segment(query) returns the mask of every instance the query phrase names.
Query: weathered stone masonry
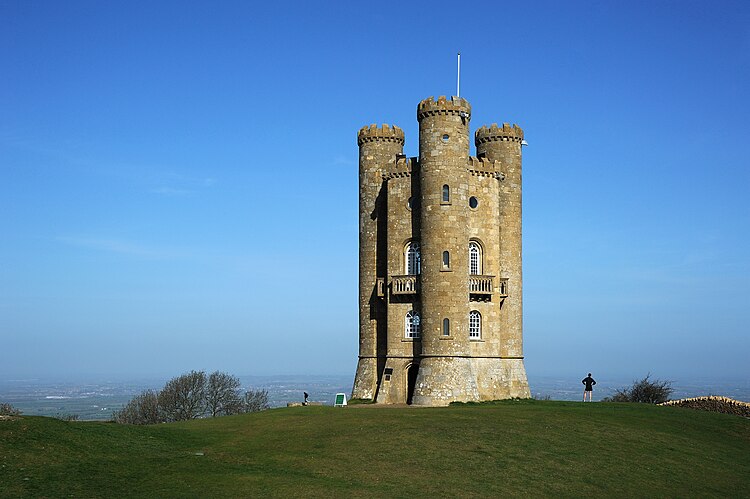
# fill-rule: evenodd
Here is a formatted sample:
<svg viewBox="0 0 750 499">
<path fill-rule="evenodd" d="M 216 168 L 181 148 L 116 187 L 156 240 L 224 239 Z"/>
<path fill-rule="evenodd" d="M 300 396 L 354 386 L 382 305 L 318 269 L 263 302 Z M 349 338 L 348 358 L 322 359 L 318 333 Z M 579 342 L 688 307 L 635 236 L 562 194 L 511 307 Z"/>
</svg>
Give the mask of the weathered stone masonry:
<svg viewBox="0 0 750 499">
<path fill-rule="evenodd" d="M 475 134 L 477 157 L 469 156 L 469 125 L 472 108 L 465 99 L 440 97 L 436 100 L 431 97 L 420 102 L 416 111 L 419 124 L 419 157 L 407 159 L 403 153 L 405 135 L 400 128 L 387 125 L 363 127 L 358 134 L 360 175 L 359 200 L 360 232 L 360 351 L 352 398 L 373 399 L 380 403 L 412 403 L 416 405 L 446 405 L 453 401 L 475 401 L 530 396 L 523 360 L 522 332 L 521 211 L 521 149 L 524 131 L 514 125 L 482 127 Z"/>
</svg>

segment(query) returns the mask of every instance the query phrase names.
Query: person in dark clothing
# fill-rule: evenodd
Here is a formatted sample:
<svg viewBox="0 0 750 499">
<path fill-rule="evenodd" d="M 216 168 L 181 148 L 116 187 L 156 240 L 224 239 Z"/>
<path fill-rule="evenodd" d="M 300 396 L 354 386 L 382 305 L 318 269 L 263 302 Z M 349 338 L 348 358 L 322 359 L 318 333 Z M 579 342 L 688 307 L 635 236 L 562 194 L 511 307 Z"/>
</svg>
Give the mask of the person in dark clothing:
<svg viewBox="0 0 750 499">
<path fill-rule="evenodd" d="M 303 392 L 304 396 L 303 406 L 304 405 L 306 406 L 308 402 L 308 396 L 309 396 L 307 392 Z"/>
<path fill-rule="evenodd" d="M 593 386 L 597 382 L 591 377 L 591 373 L 588 373 L 588 376 L 581 381 L 585 385 L 583 397 L 583 400 L 585 403 L 587 394 L 590 402 L 592 401 Z"/>
</svg>

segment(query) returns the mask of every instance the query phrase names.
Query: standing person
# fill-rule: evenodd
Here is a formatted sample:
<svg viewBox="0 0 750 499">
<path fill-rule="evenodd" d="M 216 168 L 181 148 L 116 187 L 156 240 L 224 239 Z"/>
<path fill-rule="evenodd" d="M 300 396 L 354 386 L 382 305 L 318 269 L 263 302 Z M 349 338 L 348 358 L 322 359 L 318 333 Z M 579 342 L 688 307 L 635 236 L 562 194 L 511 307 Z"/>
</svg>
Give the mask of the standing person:
<svg viewBox="0 0 750 499">
<path fill-rule="evenodd" d="M 585 403 L 587 394 L 588 394 L 589 402 L 593 401 L 592 400 L 593 386 L 596 382 L 592 377 L 591 378 L 592 374 L 588 372 L 588 376 L 581 381 L 585 385 L 583 397 L 583 400 Z"/>
</svg>

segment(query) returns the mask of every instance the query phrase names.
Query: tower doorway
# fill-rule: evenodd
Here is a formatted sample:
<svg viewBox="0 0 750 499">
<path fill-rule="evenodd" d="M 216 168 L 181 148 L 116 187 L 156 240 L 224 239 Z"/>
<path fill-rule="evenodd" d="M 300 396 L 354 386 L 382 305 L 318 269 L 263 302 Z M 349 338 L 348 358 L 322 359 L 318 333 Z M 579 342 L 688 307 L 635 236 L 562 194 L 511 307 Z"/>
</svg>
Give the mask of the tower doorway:
<svg viewBox="0 0 750 499">
<path fill-rule="evenodd" d="M 406 403 L 410 405 L 412 401 L 414 391 L 417 377 L 419 364 L 412 363 L 406 367 L 407 377 L 407 390 Z"/>
</svg>

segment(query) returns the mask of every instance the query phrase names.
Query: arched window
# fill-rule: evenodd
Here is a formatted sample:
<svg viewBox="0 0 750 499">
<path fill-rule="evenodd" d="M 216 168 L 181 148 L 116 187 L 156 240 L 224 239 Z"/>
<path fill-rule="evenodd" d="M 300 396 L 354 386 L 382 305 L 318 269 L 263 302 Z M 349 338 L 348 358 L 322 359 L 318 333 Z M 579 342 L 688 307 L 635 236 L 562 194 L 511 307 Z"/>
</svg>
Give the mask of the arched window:
<svg viewBox="0 0 750 499">
<path fill-rule="evenodd" d="M 442 256 L 442 265 L 444 270 L 450 269 L 450 255 L 448 251 L 443 251 Z"/>
<path fill-rule="evenodd" d="M 410 310 L 405 317 L 405 338 L 420 338 L 420 318 L 418 313 L 412 310 Z"/>
<path fill-rule="evenodd" d="M 408 243 L 405 249 L 405 275 L 416 275 L 421 273 L 420 246 L 418 242 L 411 241 L 413 242 Z"/>
<path fill-rule="evenodd" d="M 443 336 L 449 336 L 450 334 L 450 321 L 448 318 L 444 318 L 443 321 L 443 330 L 442 332 Z"/>
<path fill-rule="evenodd" d="M 481 339 L 481 315 L 478 311 L 474 310 L 470 312 L 469 319 L 469 335 L 470 339 Z"/>
<path fill-rule="evenodd" d="M 449 185 L 445 184 L 442 188 L 442 203 L 446 203 L 450 202 L 450 190 Z"/>
<path fill-rule="evenodd" d="M 474 241 L 469 242 L 469 269 L 471 275 L 478 275 L 482 274 L 482 253 L 480 245 Z"/>
</svg>

